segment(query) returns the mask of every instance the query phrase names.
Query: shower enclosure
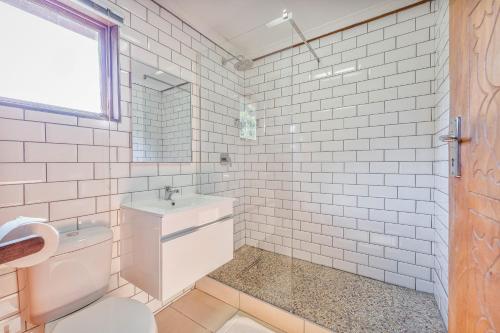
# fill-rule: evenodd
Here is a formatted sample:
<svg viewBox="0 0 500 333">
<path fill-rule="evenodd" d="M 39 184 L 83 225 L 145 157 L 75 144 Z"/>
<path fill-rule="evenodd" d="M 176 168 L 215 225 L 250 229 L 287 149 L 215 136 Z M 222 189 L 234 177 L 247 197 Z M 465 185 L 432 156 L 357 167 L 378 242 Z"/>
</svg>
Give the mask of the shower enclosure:
<svg viewBox="0 0 500 333">
<path fill-rule="evenodd" d="M 240 143 L 244 150 L 242 165 L 244 190 L 243 204 L 244 240 L 238 244 L 233 261 L 210 275 L 212 277 L 239 290 L 293 313 L 297 313 L 294 294 L 305 281 L 297 280 L 296 272 L 314 272 L 305 266 L 299 266 L 307 262 L 293 260 L 302 256 L 301 242 L 303 222 L 295 216 L 301 212 L 300 196 L 308 195 L 301 191 L 301 164 L 295 162 L 301 158 L 300 144 L 302 135 L 299 120 L 301 110 L 292 104 L 294 97 L 294 71 L 292 61 L 293 49 L 269 57 L 272 61 L 267 64 L 268 59 L 261 59 L 251 63 L 246 59 L 239 57 L 232 61 L 223 60 L 226 66 L 233 67 L 243 75 L 244 79 L 243 93 L 240 97 L 240 117 L 236 122 L 240 132 Z M 237 43 L 245 43 L 246 39 L 261 33 L 286 36 L 286 45 L 292 45 L 299 40 L 288 21 L 281 18 L 271 24 L 260 26 L 247 34 L 238 37 Z M 277 64 L 273 61 L 282 58 Z M 304 55 L 313 59 L 312 55 Z"/>
<path fill-rule="evenodd" d="M 428 165 L 430 147 L 428 132 L 424 129 L 428 114 L 411 90 L 394 88 L 392 75 L 412 71 L 377 44 L 385 42 L 383 28 L 370 36 L 367 24 L 305 43 L 290 12 L 281 17 L 236 38 L 232 43 L 244 45 L 252 36 L 272 36 L 283 49 L 253 62 L 252 67 L 241 57 L 224 62 L 225 68 L 233 68 L 243 84 L 238 98 L 239 116 L 228 124 L 242 135 L 235 140 L 234 157 L 238 161 L 236 174 L 244 194 L 239 199 L 239 222 L 236 226 L 235 259 L 210 275 L 214 279 L 316 324 L 339 332 L 370 331 L 406 331 L 410 316 L 414 331 L 444 331 L 432 294 L 413 291 L 432 292 L 430 236 L 431 203 L 429 177 L 417 167 Z M 249 120 L 255 114 L 255 138 L 248 134 Z M 434 71 L 429 61 L 426 71 Z M 238 116 L 235 109 L 231 117 Z"/>
</svg>

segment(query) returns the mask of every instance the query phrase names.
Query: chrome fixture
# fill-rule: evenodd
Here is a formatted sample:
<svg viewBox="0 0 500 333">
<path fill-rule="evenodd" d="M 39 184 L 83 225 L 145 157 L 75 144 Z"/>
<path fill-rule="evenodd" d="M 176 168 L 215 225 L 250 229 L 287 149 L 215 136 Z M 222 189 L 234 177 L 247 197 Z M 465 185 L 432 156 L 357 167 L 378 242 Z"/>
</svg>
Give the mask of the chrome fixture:
<svg viewBox="0 0 500 333">
<path fill-rule="evenodd" d="M 267 23 L 266 25 L 268 28 L 272 28 L 276 26 L 286 22 L 290 22 L 291 25 L 295 31 L 299 36 L 304 44 L 305 44 L 316 59 L 319 64 L 320 60 L 318 56 L 307 40 L 302 32 L 296 23 L 291 12 L 289 14 L 286 9 L 284 9 L 282 15 L 282 16 Z"/>
<path fill-rule="evenodd" d="M 221 153 L 220 156 L 220 163 L 221 165 L 225 165 L 232 166 L 232 161 L 230 156 L 229 153 Z"/>
<path fill-rule="evenodd" d="M 172 196 L 174 193 L 179 193 L 179 189 L 175 189 L 170 186 L 166 185 L 164 189 L 164 199 L 168 201 L 172 201 L 172 204 L 173 205 L 175 205 L 175 201 L 174 203 L 172 200 Z"/>
<path fill-rule="evenodd" d="M 449 144 L 449 152 L 450 156 L 449 161 L 450 174 L 457 178 L 461 176 L 460 159 L 460 145 L 462 140 L 461 133 L 461 126 L 462 120 L 460 116 L 450 121 L 449 134 L 439 136 L 440 141 L 444 142 Z"/>
<path fill-rule="evenodd" d="M 247 59 L 242 55 L 238 55 L 227 59 L 223 58 L 222 61 L 222 65 L 224 66 L 230 61 L 237 58 L 237 62 L 234 64 L 234 68 L 239 71 L 244 71 L 249 69 L 253 67 L 253 62 L 251 59 Z"/>
</svg>

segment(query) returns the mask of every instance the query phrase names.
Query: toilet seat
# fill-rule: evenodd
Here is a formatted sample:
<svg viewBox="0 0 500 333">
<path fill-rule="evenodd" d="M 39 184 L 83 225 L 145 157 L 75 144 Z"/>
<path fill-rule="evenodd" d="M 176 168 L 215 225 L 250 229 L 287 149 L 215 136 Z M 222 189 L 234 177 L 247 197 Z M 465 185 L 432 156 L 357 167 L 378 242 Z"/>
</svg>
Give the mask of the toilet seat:
<svg viewBox="0 0 500 333">
<path fill-rule="evenodd" d="M 126 298 L 110 297 L 92 304 L 80 310 L 58 320 L 47 324 L 45 328 L 45 333 L 150 333 L 157 333 L 155 320 L 153 315 L 147 306 L 137 301 Z"/>
</svg>

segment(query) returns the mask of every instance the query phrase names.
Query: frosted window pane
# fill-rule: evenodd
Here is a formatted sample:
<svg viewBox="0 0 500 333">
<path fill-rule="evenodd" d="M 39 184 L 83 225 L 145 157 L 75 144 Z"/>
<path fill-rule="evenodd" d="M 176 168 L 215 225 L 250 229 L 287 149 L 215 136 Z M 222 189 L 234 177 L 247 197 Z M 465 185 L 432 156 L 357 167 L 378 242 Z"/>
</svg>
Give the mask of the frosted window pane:
<svg viewBox="0 0 500 333">
<path fill-rule="evenodd" d="M 248 101 L 244 101 L 240 106 L 240 138 L 251 140 L 256 140 L 256 132 L 257 128 L 255 108 L 253 104 L 248 103 Z"/>
<path fill-rule="evenodd" d="M 75 29 L 70 29 L 2 2 L 0 2 L 0 44 L 1 48 L 0 57 L 0 97 L 95 113 L 102 113 L 99 44 L 97 31 L 93 31 L 82 25 L 81 30 L 84 34 L 76 32 Z M 60 18 L 61 22 L 68 19 Z M 73 22 L 74 27 L 79 24 Z"/>
</svg>

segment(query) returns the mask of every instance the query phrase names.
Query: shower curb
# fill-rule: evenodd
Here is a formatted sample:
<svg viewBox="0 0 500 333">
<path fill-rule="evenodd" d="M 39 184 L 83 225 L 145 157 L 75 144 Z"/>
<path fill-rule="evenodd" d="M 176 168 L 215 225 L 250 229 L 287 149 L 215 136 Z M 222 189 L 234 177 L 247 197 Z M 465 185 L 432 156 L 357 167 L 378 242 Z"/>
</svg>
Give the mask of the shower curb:
<svg viewBox="0 0 500 333">
<path fill-rule="evenodd" d="M 207 276 L 196 282 L 195 288 L 200 290 L 266 323 L 288 333 L 327 333 L 332 331 L 282 309 L 226 285 Z"/>
</svg>

